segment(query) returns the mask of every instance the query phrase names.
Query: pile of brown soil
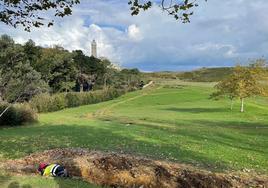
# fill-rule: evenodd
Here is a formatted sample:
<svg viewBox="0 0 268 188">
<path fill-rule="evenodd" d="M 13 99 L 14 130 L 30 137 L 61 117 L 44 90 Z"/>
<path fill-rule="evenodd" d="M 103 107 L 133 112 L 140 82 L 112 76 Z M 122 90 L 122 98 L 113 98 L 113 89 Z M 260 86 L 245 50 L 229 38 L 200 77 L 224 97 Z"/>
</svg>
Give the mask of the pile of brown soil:
<svg viewBox="0 0 268 188">
<path fill-rule="evenodd" d="M 231 173 L 229 174 L 213 173 L 197 169 L 191 166 L 161 161 L 156 161 L 128 155 L 113 153 L 106 153 L 81 149 L 56 149 L 34 154 L 19 160 L 10 160 L 0 165 L 0 167 L 8 172 L 18 174 L 35 174 L 37 166 L 40 162 L 63 164 L 68 170 L 71 176 L 81 177 L 88 182 L 100 185 L 115 187 L 159 188 L 163 187 L 174 188 L 184 187 L 183 188 L 197 187 L 208 188 L 220 187 L 222 188 L 235 187 L 268 187 L 268 177 L 249 174 L 242 174 L 236 175 Z"/>
</svg>

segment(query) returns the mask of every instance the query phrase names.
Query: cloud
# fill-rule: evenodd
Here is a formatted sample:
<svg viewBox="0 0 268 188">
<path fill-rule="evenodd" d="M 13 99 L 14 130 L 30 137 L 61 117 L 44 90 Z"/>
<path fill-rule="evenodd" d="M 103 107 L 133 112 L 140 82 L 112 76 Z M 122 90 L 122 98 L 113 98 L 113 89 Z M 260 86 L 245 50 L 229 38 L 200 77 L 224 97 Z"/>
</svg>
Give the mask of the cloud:
<svg viewBox="0 0 268 188">
<path fill-rule="evenodd" d="M 134 40 L 135 41 L 139 41 L 143 39 L 143 37 L 139 28 L 139 27 L 134 24 L 133 24 L 129 26 L 127 31 L 128 33 L 129 38 Z"/>
<path fill-rule="evenodd" d="M 22 43 L 31 38 L 39 45 L 44 46 L 50 46 L 56 44 L 60 45 L 69 50 L 79 49 L 83 50 L 86 54 L 90 55 L 90 43 L 94 38 L 98 43 L 98 54 L 109 58 L 115 62 L 120 62 L 122 66 L 131 67 L 137 67 L 143 70 L 149 71 L 156 70 L 186 70 L 206 66 L 230 66 L 235 64 L 237 59 L 245 60 L 249 58 L 256 58 L 268 55 L 268 26 L 267 22 L 268 16 L 265 11 L 268 9 L 268 1 L 264 0 L 257 0 L 253 1 L 243 0 L 229 0 L 200 1 L 200 6 L 195 9 L 190 24 L 181 24 L 155 6 L 150 10 L 134 17 L 130 15 L 129 8 L 126 1 L 116 0 L 89 0 L 80 2 L 82 3 L 74 9 L 72 16 L 61 19 L 56 19 L 55 26 L 50 28 L 34 29 L 34 32 L 29 33 L 0 24 L 0 34 L 6 33 L 14 37 L 16 41 Z"/>
<path fill-rule="evenodd" d="M 108 32 L 116 33 L 110 29 L 102 28 L 95 24 L 91 24 L 88 26 L 84 26 L 84 20 L 79 17 L 71 17 L 58 24 L 53 27 L 47 28 L 45 27 L 41 28 L 33 29 L 31 33 L 29 33 L 11 28 L 7 28 L 8 32 L 2 32 L 7 33 L 13 37 L 15 41 L 24 44 L 28 39 L 33 39 L 37 45 L 45 47 L 51 47 L 55 45 L 61 46 L 70 51 L 75 50 L 82 50 L 86 55 L 91 55 L 91 43 L 94 38 L 98 43 L 98 53 L 102 56 L 111 58 L 115 62 L 121 61 L 120 60 L 114 51 L 114 48 L 109 38 Z"/>
<path fill-rule="evenodd" d="M 229 44 L 225 44 L 211 43 L 203 43 L 201 44 L 195 45 L 194 44 L 193 49 L 202 53 L 202 54 L 206 53 L 206 55 L 218 53 L 221 53 L 217 55 L 223 54 L 221 55 L 226 58 L 230 58 L 239 57 L 239 54 L 236 53 L 236 49 L 233 45 Z"/>
</svg>

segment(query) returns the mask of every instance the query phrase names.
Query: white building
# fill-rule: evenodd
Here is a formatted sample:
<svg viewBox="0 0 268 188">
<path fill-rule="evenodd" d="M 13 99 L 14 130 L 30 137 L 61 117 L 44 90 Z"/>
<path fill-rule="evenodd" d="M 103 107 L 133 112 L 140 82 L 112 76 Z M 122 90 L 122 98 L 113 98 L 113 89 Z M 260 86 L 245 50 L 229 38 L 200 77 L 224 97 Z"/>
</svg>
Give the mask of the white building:
<svg viewBox="0 0 268 188">
<path fill-rule="evenodd" d="M 93 40 L 91 44 L 91 55 L 96 58 L 97 58 L 97 44 L 95 40 Z"/>
</svg>

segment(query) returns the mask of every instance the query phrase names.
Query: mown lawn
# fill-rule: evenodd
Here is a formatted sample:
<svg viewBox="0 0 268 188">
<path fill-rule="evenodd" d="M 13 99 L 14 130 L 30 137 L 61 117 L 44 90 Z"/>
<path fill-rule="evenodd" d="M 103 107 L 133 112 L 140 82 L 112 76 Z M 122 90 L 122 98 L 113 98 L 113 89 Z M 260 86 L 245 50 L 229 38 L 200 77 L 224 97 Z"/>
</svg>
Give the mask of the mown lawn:
<svg viewBox="0 0 268 188">
<path fill-rule="evenodd" d="M 213 171 L 252 169 L 262 173 L 268 173 L 268 98 L 259 98 L 246 100 L 246 113 L 239 113 L 239 103 L 237 102 L 233 111 L 229 111 L 229 100 L 213 101 L 208 98 L 212 90 L 212 84 L 200 83 L 184 83 L 172 81 L 173 82 L 164 82 L 151 89 L 130 93 L 115 100 L 93 105 L 86 106 L 40 115 L 38 124 L 18 127 L 0 129 L 0 160 L 22 157 L 34 152 L 55 148 L 76 147 L 107 151 L 118 151 L 160 159 L 164 159 L 197 165 Z"/>
</svg>

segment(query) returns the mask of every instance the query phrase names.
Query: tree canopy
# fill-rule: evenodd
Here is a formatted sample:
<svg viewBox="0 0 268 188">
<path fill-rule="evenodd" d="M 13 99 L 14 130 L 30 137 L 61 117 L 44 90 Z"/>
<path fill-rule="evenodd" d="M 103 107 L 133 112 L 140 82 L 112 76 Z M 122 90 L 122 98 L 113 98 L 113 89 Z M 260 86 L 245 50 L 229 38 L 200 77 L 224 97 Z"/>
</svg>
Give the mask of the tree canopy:
<svg viewBox="0 0 268 188">
<path fill-rule="evenodd" d="M 237 65 L 234 69 L 233 73 L 228 77 L 224 79 L 217 84 L 215 86 L 216 91 L 211 95 L 212 98 L 217 99 L 226 96 L 231 100 L 233 105 L 233 100 L 237 98 L 241 101 L 241 106 L 240 111 L 244 113 L 244 101 L 245 99 L 253 96 L 264 95 L 266 94 L 265 90 L 265 86 L 263 85 L 261 81 L 263 80 L 265 74 L 266 68 L 266 61 L 263 59 L 258 59 L 246 66 Z M 231 108 L 232 110 L 232 106 L 231 104 Z"/>
<path fill-rule="evenodd" d="M 9 102 L 12 102 L 20 100 L 27 100 L 32 96 L 46 89 L 46 84 L 41 78 L 41 74 L 32 68 L 28 60 L 26 55 L 23 50 L 22 46 L 14 43 L 12 39 L 6 35 L 3 35 L 0 39 L 0 98 Z"/>
<path fill-rule="evenodd" d="M 74 5 L 79 4 L 81 0 L 25 0 L 0 0 L 0 21 L 8 25 L 15 27 L 22 26 L 26 31 L 30 31 L 32 27 L 39 27 L 45 25 L 49 27 L 54 24 L 54 19 L 46 19 L 43 13 L 48 11 L 52 12 L 55 17 L 64 17 L 72 14 L 72 9 Z M 134 0 L 129 0 L 128 4 L 130 7 L 131 15 L 138 15 L 141 11 L 145 11 L 151 8 L 154 4 L 158 6 L 165 12 L 172 16 L 177 20 L 181 21 L 184 23 L 190 22 L 190 17 L 193 13 L 192 8 L 198 6 L 198 0 Z"/>
<path fill-rule="evenodd" d="M 35 95 L 41 92 L 48 92 L 53 93 L 75 91 L 88 91 L 94 89 L 100 89 L 108 87 L 123 88 L 138 87 L 140 79 L 140 72 L 136 69 L 126 69 L 120 70 L 116 69 L 108 59 L 99 59 L 92 56 L 90 57 L 86 55 L 80 50 L 76 50 L 72 52 L 58 46 L 47 48 L 43 48 L 35 45 L 34 41 L 30 40 L 23 45 L 15 43 L 12 38 L 6 35 L 2 35 L 0 38 L 0 101 L 3 100 L 9 102 L 29 100 Z"/>
</svg>

